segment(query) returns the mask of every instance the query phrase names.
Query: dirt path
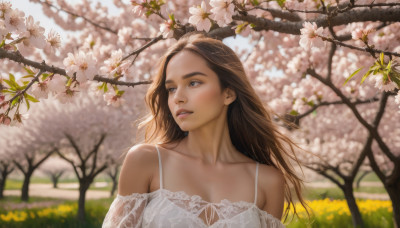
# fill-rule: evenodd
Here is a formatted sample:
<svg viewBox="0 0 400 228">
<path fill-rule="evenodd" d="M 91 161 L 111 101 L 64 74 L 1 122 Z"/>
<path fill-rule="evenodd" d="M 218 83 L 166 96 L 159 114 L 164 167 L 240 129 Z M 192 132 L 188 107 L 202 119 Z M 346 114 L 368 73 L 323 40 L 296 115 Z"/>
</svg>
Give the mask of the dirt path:
<svg viewBox="0 0 400 228">
<path fill-rule="evenodd" d="M 71 184 L 59 184 L 59 189 L 54 189 L 51 184 L 30 184 L 29 189 L 29 196 L 48 197 L 53 198 L 66 199 L 77 200 L 79 196 L 79 191 L 77 190 L 78 184 L 73 183 Z M 86 199 L 95 199 L 106 198 L 110 197 L 110 192 L 106 191 L 94 190 L 88 190 L 86 194 Z M 9 195 L 18 196 L 22 195 L 20 190 L 5 190 L 4 193 L 5 196 Z"/>
<path fill-rule="evenodd" d="M 58 189 L 54 189 L 51 184 L 31 184 L 29 194 L 30 196 L 47 197 L 53 198 L 66 199 L 77 200 L 79 196 L 78 187 L 78 183 L 60 183 Z M 355 192 L 355 197 L 365 199 L 389 200 L 389 196 L 387 194 L 375 193 Z M 111 197 L 109 191 L 92 190 L 88 190 L 86 194 L 86 199 L 98 199 Z M 305 187 L 322 188 L 326 188 L 337 187 L 333 183 L 327 182 L 315 182 L 311 183 L 307 183 Z M 362 182 L 360 186 L 371 187 L 379 187 L 383 185 L 379 182 Z M 5 190 L 4 195 L 9 195 L 20 196 L 21 192 L 20 190 Z M 102 182 L 97 182 L 94 186 L 101 187 L 108 183 Z"/>
<path fill-rule="evenodd" d="M 389 200 L 389 198 L 388 194 L 384 193 L 374 193 L 358 192 L 354 192 L 354 194 L 356 198 L 365 199 L 384 200 Z M 337 187 L 336 185 L 330 182 L 313 182 L 311 183 L 306 183 L 305 185 L 306 187 L 319 188 L 328 188 Z M 362 187 L 383 187 L 383 184 L 380 182 L 361 182 L 360 185 Z"/>
</svg>

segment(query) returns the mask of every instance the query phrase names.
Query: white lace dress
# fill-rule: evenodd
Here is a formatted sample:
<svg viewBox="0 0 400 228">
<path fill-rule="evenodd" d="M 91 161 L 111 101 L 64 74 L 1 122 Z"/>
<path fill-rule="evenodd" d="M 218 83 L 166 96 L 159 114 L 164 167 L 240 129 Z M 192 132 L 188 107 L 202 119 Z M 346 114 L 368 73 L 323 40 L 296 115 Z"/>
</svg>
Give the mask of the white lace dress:
<svg viewBox="0 0 400 228">
<path fill-rule="evenodd" d="M 118 195 L 111 205 L 103 223 L 103 228 L 200 228 L 204 227 L 225 228 L 285 228 L 280 220 L 260 209 L 256 206 L 257 192 L 257 180 L 255 183 L 255 198 L 254 203 L 244 201 L 234 202 L 225 199 L 218 203 L 211 203 L 204 200 L 199 195 L 190 196 L 183 191 L 177 192 L 172 192 L 163 188 L 162 179 L 162 167 L 160 153 L 157 148 L 159 158 L 160 176 L 160 189 L 150 193 L 135 193 L 125 196 Z M 256 181 L 258 176 L 258 164 L 257 162 L 256 175 Z"/>
</svg>

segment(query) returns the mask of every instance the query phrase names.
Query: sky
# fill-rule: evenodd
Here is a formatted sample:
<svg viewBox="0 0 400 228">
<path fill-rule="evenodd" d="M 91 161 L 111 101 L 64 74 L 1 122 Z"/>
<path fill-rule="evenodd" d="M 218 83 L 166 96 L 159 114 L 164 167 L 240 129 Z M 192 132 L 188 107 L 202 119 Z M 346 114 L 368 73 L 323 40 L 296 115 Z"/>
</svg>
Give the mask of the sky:
<svg viewBox="0 0 400 228">
<path fill-rule="evenodd" d="M 37 3 L 33 3 L 28 0 L 14 0 L 11 1 L 13 9 L 14 7 L 24 12 L 26 17 L 27 16 L 31 15 L 35 20 L 40 22 L 40 25 L 46 29 L 46 33 L 51 29 L 55 30 L 60 34 L 61 38 L 67 37 L 67 34 L 71 34 L 71 32 L 65 31 L 60 27 L 54 23 L 53 19 L 51 19 L 44 15 L 42 9 L 41 5 Z M 236 44 L 240 48 L 251 48 L 250 44 L 247 41 L 247 39 L 240 36 L 238 36 L 235 38 L 231 37 L 224 40 L 224 43 L 233 48 Z M 111 1 L 107 0 L 108 1 L 102 1 L 102 3 L 109 6 L 109 10 L 110 14 L 118 14 L 118 9 L 114 7 Z M 69 3 L 79 2 L 79 0 L 68 0 Z M 97 2 L 100 0 L 95 0 L 92 2 Z"/>
</svg>

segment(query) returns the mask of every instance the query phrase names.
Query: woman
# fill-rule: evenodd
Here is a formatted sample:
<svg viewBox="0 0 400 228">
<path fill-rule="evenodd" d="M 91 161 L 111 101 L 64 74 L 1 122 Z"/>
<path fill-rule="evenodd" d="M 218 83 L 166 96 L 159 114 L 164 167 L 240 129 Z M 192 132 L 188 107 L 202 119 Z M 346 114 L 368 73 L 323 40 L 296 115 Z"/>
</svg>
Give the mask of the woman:
<svg viewBox="0 0 400 228">
<path fill-rule="evenodd" d="M 293 186 L 300 202 L 304 204 L 301 194 L 301 181 L 290 164 L 289 159 L 297 160 L 293 152 L 293 143 L 278 131 L 266 110 L 250 85 L 240 60 L 231 49 L 218 40 L 211 39 L 199 34 L 184 36 L 169 49 L 162 59 L 158 72 L 146 96 L 146 101 L 151 110 L 151 114 L 142 125 L 146 128 L 145 143 L 135 146 L 128 152 L 121 170 L 118 195 L 112 204 L 104 221 L 103 227 L 209 227 L 284 227 L 280 221 L 284 206 L 284 199 L 288 204 L 285 212 L 286 217 L 293 200 L 288 184 Z"/>
</svg>

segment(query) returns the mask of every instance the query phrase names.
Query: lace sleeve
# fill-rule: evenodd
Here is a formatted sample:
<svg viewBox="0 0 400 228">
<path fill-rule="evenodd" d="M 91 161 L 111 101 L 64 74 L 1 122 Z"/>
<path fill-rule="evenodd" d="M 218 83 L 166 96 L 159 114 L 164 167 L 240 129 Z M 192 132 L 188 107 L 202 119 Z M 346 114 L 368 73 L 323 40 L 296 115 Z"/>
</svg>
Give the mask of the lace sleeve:
<svg viewBox="0 0 400 228">
<path fill-rule="evenodd" d="M 145 193 L 141 194 L 137 193 L 133 193 L 133 194 L 125 196 L 118 195 L 112 203 L 107 214 L 106 214 L 105 218 L 103 222 L 102 228 L 140 228 L 142 220 L 142 213 L 144 209 L 147 204 L 148 196 L 149 194 Z"/>
<path fill-rule="evenodd" d="M 280 220 L 264 211 L 260 211 L 261 227 L 264 228 L 285 228 L 285 227 Z"/>
</svg>

